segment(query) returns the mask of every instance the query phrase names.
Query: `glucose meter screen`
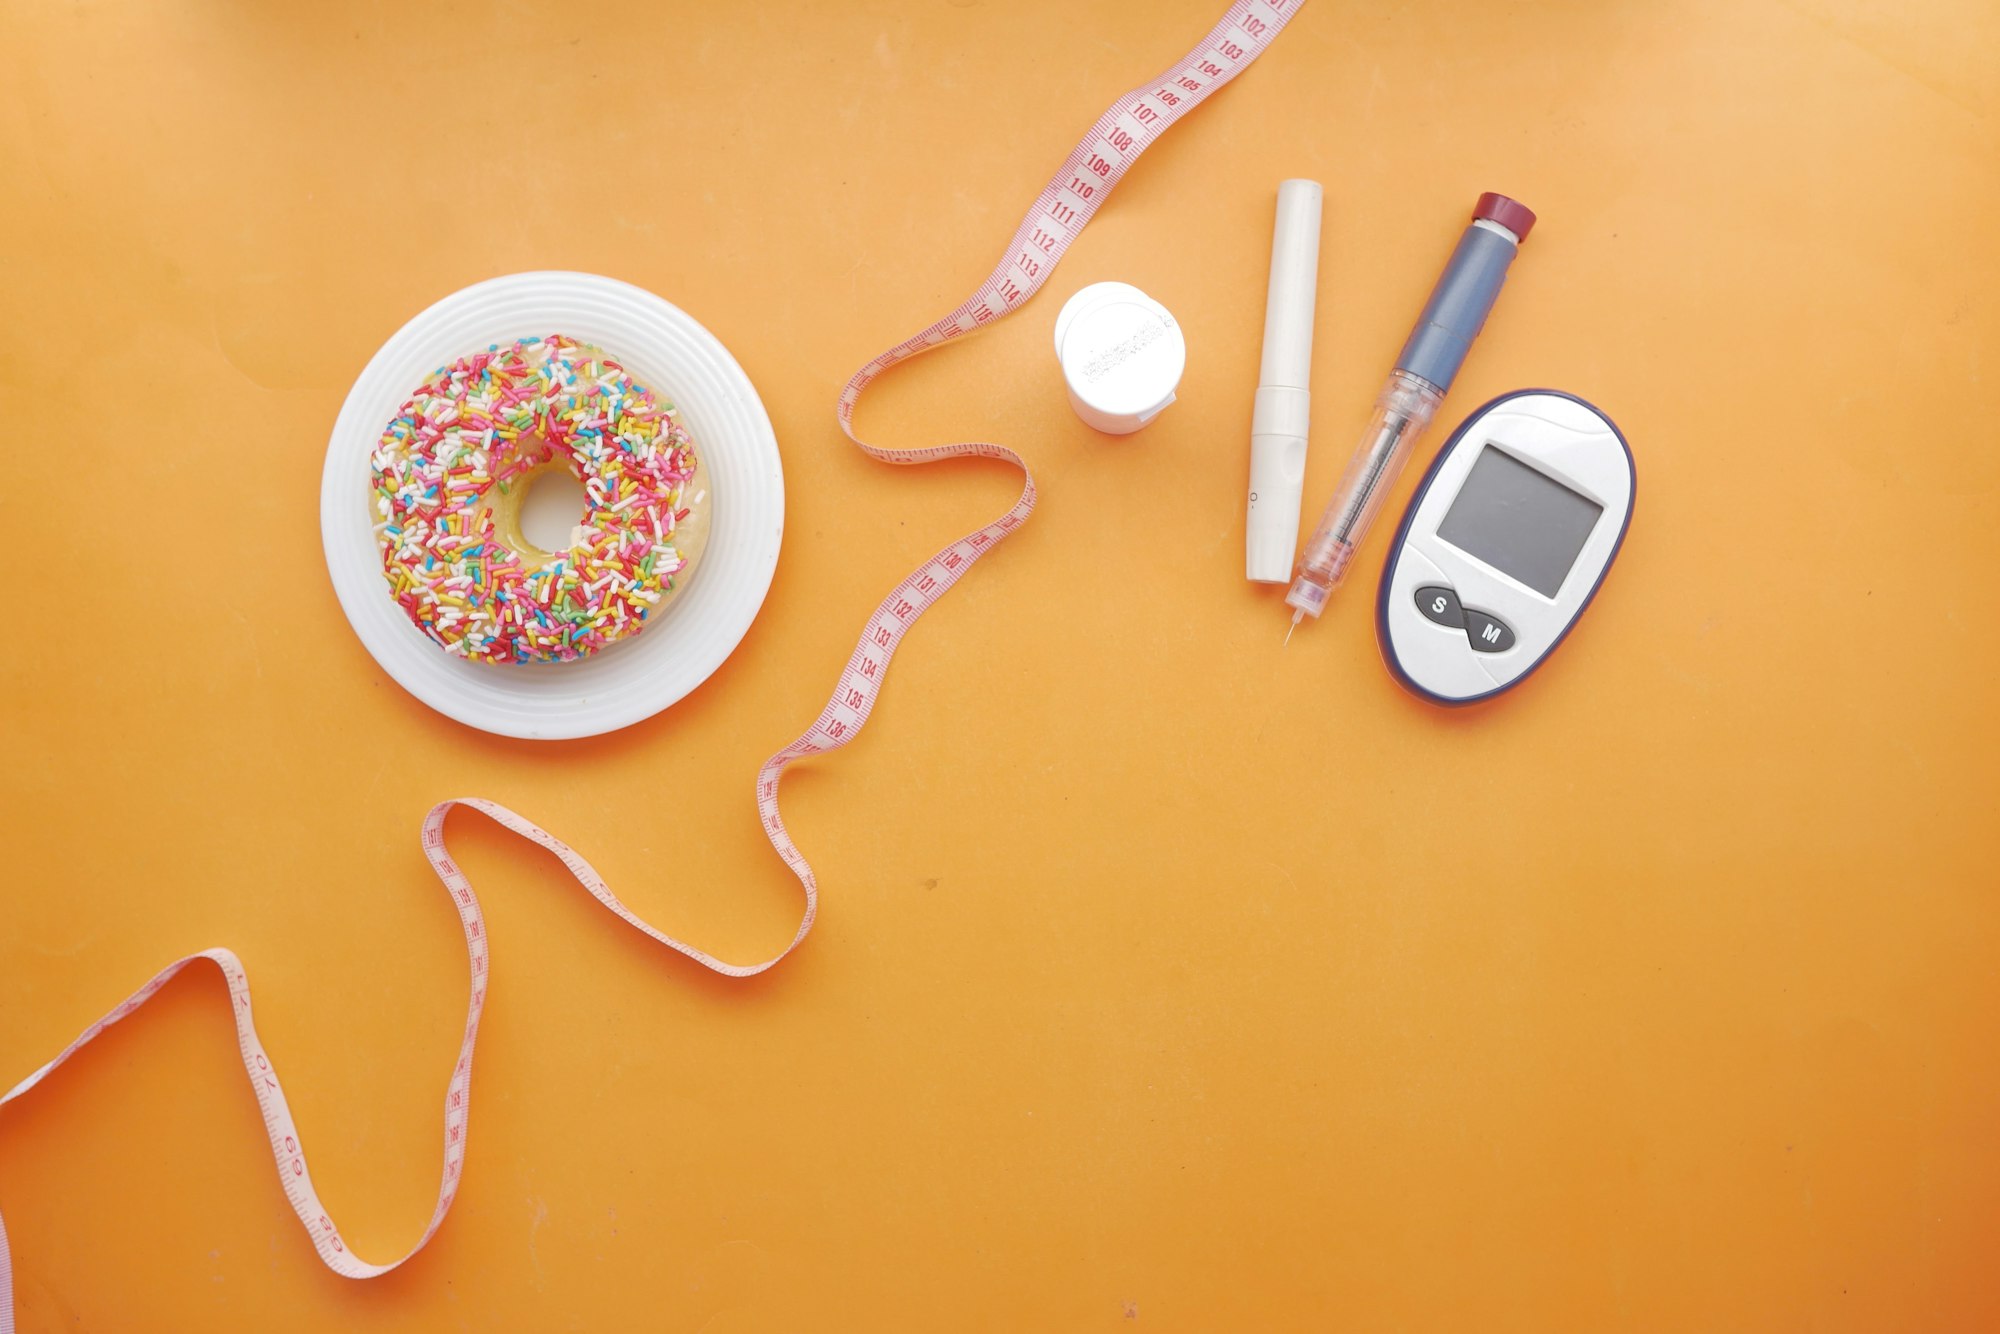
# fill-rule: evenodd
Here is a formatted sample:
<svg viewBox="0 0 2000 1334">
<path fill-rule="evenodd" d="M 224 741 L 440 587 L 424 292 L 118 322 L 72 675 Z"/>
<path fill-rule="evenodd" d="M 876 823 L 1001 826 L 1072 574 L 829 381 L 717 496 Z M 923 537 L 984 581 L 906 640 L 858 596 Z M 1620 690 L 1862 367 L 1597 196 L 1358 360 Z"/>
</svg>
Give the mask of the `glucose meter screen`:
<svg viewBox="0 0 2000 1334">
<path fill-rule="evenodd" d="M 1490 445 L 1484 447 L 1437 530 L 1441 538 L 1538 592 L 1553 599 L 1602 512 L 1602 506 Z"/>
</svg>

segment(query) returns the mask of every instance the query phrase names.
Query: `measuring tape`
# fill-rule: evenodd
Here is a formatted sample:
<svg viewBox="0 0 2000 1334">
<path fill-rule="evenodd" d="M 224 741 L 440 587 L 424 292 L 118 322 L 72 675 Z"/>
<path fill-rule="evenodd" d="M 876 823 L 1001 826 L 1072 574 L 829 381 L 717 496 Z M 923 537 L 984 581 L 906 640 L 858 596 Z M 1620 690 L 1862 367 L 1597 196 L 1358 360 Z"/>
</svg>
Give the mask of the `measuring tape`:
<svg viewBox="0 0 2000 1334">
<path fill-rule="evenodd" d="M 769 842 L 802 885 L 806 905 L 794 937 L 776 956 L 750 965 L 726 962 L 654 928 L 630 910 L 582 856 L 523 817 L 477 797 L 446 801 L 430 809 L 421 828 L 423 852 L 459 911 L 472 982 L 461 1049 L 445 1094 L 445 1161 L 436 1206 L 423 1234 L 403 1256 L 383 1264 L 362 1260 L 348 1248 L 313 1187 L 298 1132 L 275 1071 L 254 1026 L 247 974 L 235 953 L 219 947 L 187 956 L 162 970 L 0 1099 L 0 1107 L 25 1094 L 108 1027 L 132 1013 L 184 969 L 203 960 L 218 967 L 230 994 L 240 1054 L 264 1121 L 284 1192 L 328 1268 L 348 1278 L 370 1278 L 396 1268 L 419 1252 L 440 1227 L 455 1197 L 464 1162 L 473 1054 L 491 966 L 484 920 L 472 887 L 444 844 L 444 820 L 454 806 L 477 810 L 509 831 L 552 852 L 595 899 L 644 934 L 723 976 L 750 977 L 773 967 L 804 941 L 816 918 L 817 877 L 788 834 L 777 803 L 781 779 L 792 763 L 841 748 L 858 736 L 875 706 L 890 659 L 911 625 L 983 556 L 1024 522 L 1034 507 L 1037 490 L 1024 460 L 1010 449 L 983 441 L 893 450 L 862 441 L 853 428 L 854 409 L 866 387 L 891 367 L 1007 316 L 1036 292 L 1130 166 L 1153 141 L 1261 54 L 1304 0 L 1237 0 L 1198 46 L 1163 74 L 1122 96 L 1099 118 L 1028 210 L 1002 260 L 971 297 L 950 313 L 871 360 L 853 375 L 840 394 L 837 413 L 842 430 L 859 449 L 882 462 L 915 466 L 963 456 L 1002 459 L 1024 474 L 1021 497 L 1002 517 L 939 551 L 884 598 L 870 617 L 829 701 L 806 732 L 765 761 L 757 776 L 756 801 Z M 4 1224 L 0 1220 L 0 1334 L 15 1334 L 11 1261 Z"/>
</svg>

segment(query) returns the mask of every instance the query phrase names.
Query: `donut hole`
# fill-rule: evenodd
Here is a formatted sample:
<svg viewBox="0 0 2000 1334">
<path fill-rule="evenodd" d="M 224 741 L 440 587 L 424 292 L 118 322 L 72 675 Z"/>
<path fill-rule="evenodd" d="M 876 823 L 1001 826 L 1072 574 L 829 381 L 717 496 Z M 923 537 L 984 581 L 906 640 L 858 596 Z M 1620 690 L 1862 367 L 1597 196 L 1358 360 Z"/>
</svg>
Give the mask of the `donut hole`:
<svg viewBox="0 0 2000 1334">
<path fill-rule="evenodd" d="M 539 468 L 525 479 L 518 510 L 519 535 L 545 558 L 550 554 L 567 550 L 571 546 L 574 531 L 589 512 L 589 500 L 583 484 L 563 465 Z"/>
</svg>

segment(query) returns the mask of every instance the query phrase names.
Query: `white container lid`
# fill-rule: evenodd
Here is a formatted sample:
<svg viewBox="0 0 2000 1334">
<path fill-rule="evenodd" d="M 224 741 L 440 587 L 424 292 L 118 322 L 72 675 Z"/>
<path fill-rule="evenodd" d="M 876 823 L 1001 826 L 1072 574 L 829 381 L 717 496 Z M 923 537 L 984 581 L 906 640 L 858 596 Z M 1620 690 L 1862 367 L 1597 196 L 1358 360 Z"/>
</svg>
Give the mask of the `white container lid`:
<svg viewBox="0 0 2000 1334">
<path fill-rule="evenodd" d="M 1185 367 L 1186 347 L 1180 326 L 1163 306 L 1129 283 L 1102 282 L 1083 287 L 1066 302 L 1055 323 L 1054 342 L 1073 408 L 1085 423 L 1108 434 L 1128 434 L 1138 430 L 1173 401 Z"/>
</svg>

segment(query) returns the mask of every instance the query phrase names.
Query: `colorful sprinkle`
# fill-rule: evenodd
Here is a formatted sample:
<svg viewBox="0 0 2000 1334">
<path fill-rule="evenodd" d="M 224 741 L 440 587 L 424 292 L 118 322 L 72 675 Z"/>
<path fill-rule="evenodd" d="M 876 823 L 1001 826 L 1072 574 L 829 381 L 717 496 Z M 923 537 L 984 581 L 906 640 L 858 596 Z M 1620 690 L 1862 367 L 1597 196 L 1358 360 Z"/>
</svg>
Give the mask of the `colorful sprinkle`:
<svg viewBox="0 0 2000 1334">
<path fill-rule="evenodd" d="M 659 399 L 600 351 L 562 335 L 493 347 L 438 369 L 390 422 L 371 458 L 375 531 L 391 593 L 417 627 L 448 651 L 475 661 L 504 664 L 577 660 L 638 632 L 689 560 L 675 547 L 675 534 L 690 512 L 684 496 L 697 466 L 692 442 L 673 405 Z M 507 496 L 523 475 L 559 460 L 585 485 L 590 506 L 567 548 L 543 558 L 516 550 L 496 531 L 492 495 Z"/>
</svg>

